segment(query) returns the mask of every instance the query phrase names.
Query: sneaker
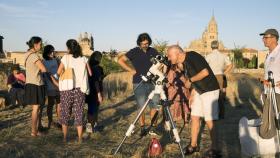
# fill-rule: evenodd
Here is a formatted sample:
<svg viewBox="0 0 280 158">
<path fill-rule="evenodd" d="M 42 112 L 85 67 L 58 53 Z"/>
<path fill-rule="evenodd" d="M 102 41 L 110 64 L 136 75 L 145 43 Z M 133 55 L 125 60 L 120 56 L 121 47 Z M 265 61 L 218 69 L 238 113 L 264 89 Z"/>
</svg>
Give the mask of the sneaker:
<svg viewBox="0 0 280 158">
<path fill-rule="evenodd" d="M 19 107 L 22 112 L 24 110 L 24 106 L 20 105 Z"/>
<path fill-rule="evenodd" d="M 86 126 L 86 133 L 93 133 L 93 129 L 91 123 L 87 123 Z"/>
<path fill-rule="evenodd" d="M 140 137 L 142 137 L 148 134 L 148 132 L 145 126 L 141 126 L 140 133 Z"/>
<path fill-rule="evenodd" d="M 149 129 L 149 134 L 152 136 L 160 136 L 160 134 L 158 130 L 157 131 L 156 127 L 152 126 L 150 130 Z"/>
</svg>

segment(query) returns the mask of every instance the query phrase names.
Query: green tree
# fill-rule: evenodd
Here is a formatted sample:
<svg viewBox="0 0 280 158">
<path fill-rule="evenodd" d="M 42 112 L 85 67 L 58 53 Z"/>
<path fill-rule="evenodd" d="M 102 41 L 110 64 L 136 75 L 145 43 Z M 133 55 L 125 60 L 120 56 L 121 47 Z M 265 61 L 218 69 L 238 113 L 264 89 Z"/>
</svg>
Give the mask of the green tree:
<svg viewBox="0 0 280 158">
<path fill-rule="evenodd" d="M 41 50 L 38 52 L 41 54 L 43 54 L 44 47 L 47 45 L 49 45 L 49 42 L 46 40 L 42 42 Z"/>
<path fill-rule="evenodd" d="M 264 68 L 264 63 L 261 63 L 259 66 L 259 68 Z"/>
<path fill-rule="evenodd" d="M 243 68 L 244 64 L 243 57 L 243 53 L 242 49 L 238 48 L 233 49 L 232 51 L 234 54 L 234 63 L 237 68 Z"/>
<path fill-rule="evenodd" d="M 243 60 L 243 67 L 245 68 L 249 68 L 249 65 L 251 61 L 249 60 L 251 59 L 245 58 L 241 59 Z"/>
<path fill-rule="evenodd" d="M 168 45 L 168 41 L 160 40 L 155 40 L 155 41 L 152 45 L 152 47 L 156 49 L 159 53 L 165 53 L 166 50 Z"/>
<path fill-rule="evenodd" d="M 257 69 L 258 63 L 257 64 L 258 59 L 256 55 L 254 55 L 251 60 L 248 66 L 249 66 L 249 68 Z"/>
<path fill-rule="evenodd" d="M 104 74 L 107 75 L 114 72 L 118 72 L 122 71 L 122 69 L 119 64 L 112 60 L 112 58 L 111 58 L 107 55 L 103 55 L 100 65 L 102 66 L 104 70 Z"/>
</svg>

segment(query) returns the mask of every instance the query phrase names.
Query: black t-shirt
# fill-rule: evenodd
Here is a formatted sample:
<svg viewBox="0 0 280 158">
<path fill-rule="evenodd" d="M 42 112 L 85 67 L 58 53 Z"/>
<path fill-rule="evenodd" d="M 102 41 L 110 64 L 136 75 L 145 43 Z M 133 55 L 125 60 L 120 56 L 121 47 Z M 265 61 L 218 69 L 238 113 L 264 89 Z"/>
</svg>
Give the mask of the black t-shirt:
<svg viewBox="0 0 280 158">
<path fill-rule="evenodd" d="M 97 91 L 95 85 L 96 82 L 98 82 L 101 93 L 103 91 L 103 87 L 102 84 L 104 76 L 103 68 L 101 66 L 97 65 L 92 67 L 91 68 L 92 72 L 92 76 L 89 76 L 88 78 L 89 82 L 90 92 L 89 96 L 97 96 Z"/>
<path fill-rule="evenodd" d="M 202 57 L 199 53 L 192 51 L 189 52 L 187 52 L 186 57 L 184 62 L 185 72 L 185 73 L 189 79 L 190 78 L 194 76 L 204 69 L 206 68 L 208 70 L 209 74 L 209 75 L 202 79 L 203 80 L 197 81 L 192 83 L 192 87 L 196 89 L 196 91 L 200 94 L 211 91 L 219 89 L 219 85 L 217 80 L 214 74 L 209 65 L 203 56 Z"/>
<path fill-rule="evenodd" d="M 133 77 L 133 83 L 137 84 L 137 83 L 141 82 L 141 75 L 146 75 L 149 69 L 152 65 L 151 58 L 152 58 L 160 54 L 153 48 L 149 47 L 146 53 L 139 47 L 135 47 L 126 53 L 126 56 L 131 62 L 136 71 L 136 73 Z"/>
</svg>

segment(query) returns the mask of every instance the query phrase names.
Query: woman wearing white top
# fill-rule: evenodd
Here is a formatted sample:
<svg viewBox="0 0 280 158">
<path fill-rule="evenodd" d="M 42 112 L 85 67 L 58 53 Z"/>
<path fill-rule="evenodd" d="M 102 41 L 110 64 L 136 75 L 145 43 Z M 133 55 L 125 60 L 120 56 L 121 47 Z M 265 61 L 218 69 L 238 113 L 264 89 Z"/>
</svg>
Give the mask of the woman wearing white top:
<svg viewBox="0 0 280 158">
<path fill-rule="evenodd" d="M 86 68 L 87 58 L 82 55 L 81 47 L 80 46 L 76 40 L 72 39 L 71 39 L 66 42 L 66 45 L 68 49 L 68 54 L 64 55 L 61 60 L 57 73 L 60 76 L 65 69 L 66 67 L 73 68 L 74 74 L 74 88 L 71 90 L 60 91 L 60 100 L 61 104 L 60 105 L 61 109 L 60 122 L 61 123 L 64 137 L 64 141 L 67 141 L 67 133 L 68 123 L 70 116 L 70 114 L 71 110 L 74 115 L 75 119 L 75 124 L 77 128 L 78 138 L 79 144 L 82 140 L 82 134 L 83 126 L 82 128 L 83 120 L 82 122 L 83 114 L 83 108 L 85 101 L 85 95 L 82 91 L 81 89 L 83 84 L 83 78 L 87 72 Z"/>
</svg>

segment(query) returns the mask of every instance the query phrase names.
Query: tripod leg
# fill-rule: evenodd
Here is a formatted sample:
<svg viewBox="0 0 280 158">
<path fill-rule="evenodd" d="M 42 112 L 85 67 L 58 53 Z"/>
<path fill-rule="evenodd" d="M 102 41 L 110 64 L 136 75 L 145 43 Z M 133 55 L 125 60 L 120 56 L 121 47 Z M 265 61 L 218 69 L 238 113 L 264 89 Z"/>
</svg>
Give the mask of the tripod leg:
<svg viewBox="0 0 280 158">
<path fill-rule="evenodd" d="M 279 132 L 280 124 L 279 111 L 277 102 L 276 98 L 275 89 L 274 87 L 271 87 L 270 92 L 270 97 L 269 95 L 270 99 L 270 104 L 273 104 L 273 108 L 275 113 L 276 121 L 275 119 L 276 123 L 277 128 L 276 126 L 276 132 L 278 140 L 278 148 L 279 148 L 280 140 L 280 130 Z M 277 149 L 279 150 L 280 150 L 280 149 Z"/>
<path fill-rule="evenodd" d="M 149 102 L 153 97 L 155 92 L 155 90 L 154 90 L 149 94 L 148 98 L 143 106 L 140 110 L 136 118 L 130 126 L 127 131 L 124 138 L 123 139 L 114 153 L 114 155 L 116 155 L 122 145 L 123 144 L 127 137 L 131 136 L 132 133 L 134 128 L 135 128 L 135 125 L 139 119 L 146 108 Z"/>
<path fill-rule="evenodd" d="M 167 115 L 168 118 L 171 125 L 172 131 L 175 138 L 175 140 L 178 144 L 183 158 L 184 158 L 184 153 L 182 148 L 178 131 L 174 122 L 168 106 L 163 107 L 165 108 Z"/>
<path fill-rule="evenodd" d="M 126 139 L 127 137 L 126 135 L 122 140 L 120 144 L 118 146 L 114 153 L 115 156 L 119 150 Z"/>
<path fill-rule="evenodd" d="M 163 109 L 165 117 L 165 123 L 167 132 L 168 130 L 169 136 L 170 141 L 172 141 L 171 128 L 171 124 L 169 119 L 168 112 L 167 113 L 165 106 Z"/>
</svg>

